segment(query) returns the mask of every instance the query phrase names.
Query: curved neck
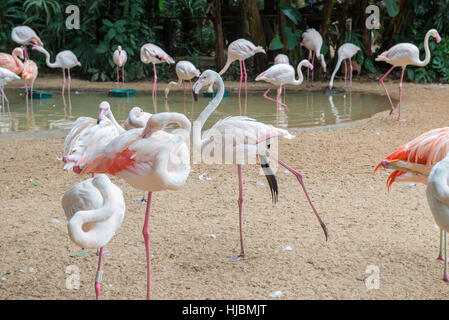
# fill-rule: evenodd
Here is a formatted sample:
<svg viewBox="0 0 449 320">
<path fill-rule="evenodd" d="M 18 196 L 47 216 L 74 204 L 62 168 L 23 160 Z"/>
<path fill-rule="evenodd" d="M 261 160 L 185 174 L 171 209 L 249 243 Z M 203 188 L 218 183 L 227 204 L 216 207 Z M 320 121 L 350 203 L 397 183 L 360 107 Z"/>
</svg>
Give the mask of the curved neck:
<svg viewBox="0 0 449 320">
<path fill-rule="evenodd" d="M 302 83 L 304 78 L 302 73 L 301 68 L 308 62 L 306 61 L 302 61 L 298 64 L 297 68 L 298 76 L 298 80 L 295 79 L 294 82 L 295 80 L 295 85 L 298 85 Z"/>
<path fill-rule="evenodd" d="M 15 62 L 17 67 L 21 69 L 23 69 L 23 62 L 19 59 L 18 54 L 16 50 L 15 49 L 12 53 L 12 56 Z"/>
<path fill-rule="evenodd" d="M 109 111 L 106 116 L 107 116 L 118 130 L 121 133 L 125 132 L 126 130 L 118 123 L 113 115 L 112 111 L 110 109 Z"/>
<path fill-rule="evenodd" d="M 425 57 L 424 61 L 419 60 L 419 62 L 415 65 L 423 67 L 427 65 L 430 61 L 431 56 L 430 53 L 428 42 L 429 42 L 430 32 L 428 32 L 425 37 L 424 42 L 425 53 Z"/>
<path fill-rule="evenodd" d="M 61 66 L 55 62 L 53 63 L 50 62 L 50 56 L 49 52 L 42 47 L 40 47 L 40 50 L 38 50 L 46 56 L 46 63 L 48 67 L 53 68 L 57 68 Z"/>
<path fill-rule="evenodd" d="M 337 65 L 336 65 L 331 77 L 330 83 L 329 84 L 329 88 L 332 89 L 333 85 L 334 78 L 336 74 L 340 67 L 343 60 L 343 58 L 339 56 L 338 59 Z"/>
<path fill-rule="evenodd" d="M 136 113 L 138 112 L 131 112 L 129 116 L 130 123 L 133 127 L 138 128 L 142 128 L 146 126 L 146 124 L 143 120 L 136 117 Z"/>
</svg>

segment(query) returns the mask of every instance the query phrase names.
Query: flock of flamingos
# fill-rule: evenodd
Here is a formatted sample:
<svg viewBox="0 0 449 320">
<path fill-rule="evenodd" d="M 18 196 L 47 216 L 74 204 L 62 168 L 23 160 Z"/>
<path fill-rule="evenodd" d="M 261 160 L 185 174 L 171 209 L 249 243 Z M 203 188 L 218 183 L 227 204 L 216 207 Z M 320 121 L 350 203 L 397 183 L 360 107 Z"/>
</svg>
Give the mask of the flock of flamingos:
<svg viewBox="0 0 449 320">
<path fill-rule="evenodd" d="M 268 159 L 277 162 L 296 177 L 327 238 L 328 231 L 312 202 L 303 181 L 301 174 L 270 152 L 270 140 L 280 137 L 290 139 L 294 138 L 288 131 L 265 124 L 244 116 L 227 117 L 214 124 L 211 129 L 202 132 L 202 127 L 223 99 L 225 88 L 221 75 L 238 59 L 240 66 L 239 100 L 244 82 L 245 98 L 247 94 L 247 76 L 245 60 L 259 53 L 265 53 L 264 49 L 242 38 L 231 43 L 228 48 L 226 66 L 218 73 L 212 70 L 201 72 L 189 61 L 181 61 L 176 64 L 177 82 L 170 82 L 165 90 L 165 99 L 168 99 L 170 88 L 183 86 L 186 95 L 185 84 L 189 80 L 192 99 L 196 99 L 201 89 L 206 86 L 211 92 L 214 85 L 218 86 L 215 96 L 203 110 L 193 125 L 183 114 L 171 112 L 153 114 L 147 113 L 137 106 L 132 109 L 123 127 L 114 118 L 109 103 L 105 101 L 100 104 L 98 118 L 81 117 L 77 119 L 65 140 L 63 161 L 65 170 L 72 170 L 79 175 L 92 174 L 91 178 L 84 180 L 66 191 L 62 199 L 62 206 L 68 221 L 68 232 L 72 241 L 82 248 L 96 249 L 99 259 L 95 284 L 96 298 L 99 299 L 102 274 L 101 264 L 104 248 L 114 235 L 123 221 L 125 212 L 125 201 L 121 189 L 110 181 L 107 174 L 119 177 L 135 188 L 148 192 L 143 232 L 146 250 L 147 272 L 147 299 L 150 299 L 150 276 L 151 272 L 149 223 L 152 192 L 164 190 L 177 190 L 185 184 L 190 172 L 190 157 L 189 142 L 193 144 L 193 152 L 212 158 L 218 154 L 231 155 L 232 163 L 237 166 L 239 195 L 238 200 L 240 240 L 240 253 L 230 259 L 237 262 L 245 257 L 242 228 L 243 192 L 242 167 L 251 157 L 258 159 L 269 184 L 273 203 L 278 200 L 278 187 L 276 177 Z M 439 259 L 444 260 L 444 280 L 449 281 L 447 235 L 449 231 L 449 156 L 449 127 L 430 130 L 396 150 L 379 163 L 374 172 L 380 167 L 394 169 L 387 181 L 388 190 L 394 181 L 412 181 L 427 184 L 426 192 L 430 208 L 441 231 Z M 12 40 L 22 46 L 13 50 L 12 54 L 0 53 L 0 88 L 9 110 L 9 104 L 3 89 L 4 85 L 22 75 L 28 91 L 28 80 L 31 90 L 38 73 L 36 64 L 28 57 L 27 45 L 46 56 L 46 65 L 51 68 L 61 68 L 63 72 L 63 95 L 66 80 L 65 73 L 67 69 L 68 87 L 70 91 L 70 69 L 81 65 L 72 51 L 63 51 L 57 54 L 54 62 L 50 63 L 50 55 L 44 48 L 42 42 L 33 30 L 24 25 L 12 29 Z M 309 79 L 309 70 L 313 70 L 315 55 L 325 73 L 326 63 L 320 51 L 323 41 L 321 35 L 313 28 L 303 33 L 301 44 L 309 50 L 309 59 L 301 61 L 297 66 L 298 80 L 287 56 L 281 54 L 276 57 L 274 65 L 256 77 L 256 81 L 262 80 L 271 84 L 264 94 L 265 98 L 276 102 L 276 110 L 282 106 L 288 111 L 288 106 L 280 98 L 286 84 L 299 85 L 303 82 L 302 66 L 307 68 L 307 83 Z M 384 84 L 385 77 L 396 67 L 402 67 L 399 89 L 398 121 L 406 121 L 400 117 L 403 75 L 407 65 L 424 66 L 430 62 L 429 39 L 432 35 L 438 44 L 442 39 L 434 28 L 427 32 L 424 42 L 425 60 L 420 60 L 418 47 L 409 43 L 400 43 L 378 56 L 375 60 L 389 63 L 392 67 L 380 80 L 391 105 L 391 114 L 395 108 Z M 174 60 L 158 46 L 149 43 L 142 46 L 140 56 L 143 64 L 153 63 L 154 75 L 152 98 L 157 98 L 157 76 L 156 65 L 164 62 L 174 64 Z M 329 84 L 332 90 L 334 78 L 343 61 L 345 65 L 345 88 L 349 64 L 350 89 L 352 89 L 352 58 L 360 48 L 347 42 L 338 49 L 338 61 Z M 112 56 L 117 68 L 117 88 L 120 82 L 120 68 L 124 84 L 124 68 L 127 58 L 126 52 L 119 46 Z M 273 85 L 277 87 L 276 99 L 270 98 L 268 94 Z M 180 127 L 170 132 L 165 131 L 166 125 L 176 123 Z M 197 80 L 192 86 L 192 80 L 196 76 Z"/>
</svg>

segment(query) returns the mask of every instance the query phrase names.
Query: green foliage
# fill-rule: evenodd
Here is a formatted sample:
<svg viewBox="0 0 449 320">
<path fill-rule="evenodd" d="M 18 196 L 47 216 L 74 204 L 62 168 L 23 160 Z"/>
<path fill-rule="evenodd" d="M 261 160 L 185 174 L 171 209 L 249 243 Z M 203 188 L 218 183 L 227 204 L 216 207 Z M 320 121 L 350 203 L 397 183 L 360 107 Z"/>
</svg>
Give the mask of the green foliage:
<svg viewBox="0 0 449 320">
<path fill-rule="evenodd" d="M 279 50 L 283 48 L 284 46 L 281 40 L 280 39 L 279 35 L 277 34 L 272 40 L 270 43 L 269 48 L 269 50 L 275 51 L 273 50 Z"/>
<path fill-rule="evenodd" d="M 398 2 L 395 0 L 384 0 L 383 2 L 385 3 L 387 10 L 388 13 L 390 17 L 394 17 L 395 16 L 399 13 L 399 9 L 396 2 Z"/>
<path fill-rule="evenodd" d="M 298 9 L 287 4 L 281 2 L 280 4 L 279 2 L 279 7 L 284 14 L 296 25 L 302 20 L 302 17 Z"/>
</svg>

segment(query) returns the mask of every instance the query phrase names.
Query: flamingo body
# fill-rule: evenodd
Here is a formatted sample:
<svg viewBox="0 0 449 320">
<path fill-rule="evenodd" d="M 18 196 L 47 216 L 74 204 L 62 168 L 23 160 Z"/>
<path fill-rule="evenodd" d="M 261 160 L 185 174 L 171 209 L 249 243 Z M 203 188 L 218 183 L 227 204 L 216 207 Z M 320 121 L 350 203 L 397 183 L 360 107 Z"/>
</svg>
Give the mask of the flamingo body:
<svg viewBox="0 0 449 320">
<path fill-rule="evenodd" d="M 37 36 L 36 32 L 27 26 L 19 26 L 12 29 L 11 36 L 12 40 L 17 43 L 23 45 L 34 45 L 43 46 L 43 44 L 39 37 Z"/>
<path fill-rule="evenodd" d="M 283 54 L 278 54 L 275 58 L 274 60 L 274 64 L 290 64 L 289 61 L 289 59 L 287 55 Z"/>
<path fill-rule="evenodd" d="M 346 83 L 346 72 L 347 68 L 345 59 L 348 59 L 350 64 L 350 82 L 351 80 L 350 86 L 352 89 L 352 63 L 351 58 L 361 49 L 357 46 L 351 43 L 346 43 L 341 46 L 340 47 L 337 52 L 338 54 L 338 60 L 332 75 L 331 78 L 329 86 L 332 90 L 334 78 L 341 65 L 342 61 L 345 61 L 345 85 Z"/>
<path fill-rule="evenodd" d="M 1 67 L 0 68 L 0 91 L 3 97 L 6 101 L 6 103 L 8 106 L 8 113 L 9 111 L 9 102 L 4 91 L 4 86 L 11 81 L 20 79 L 20 77 L 16 74 L 8 69 Z"/>
<path fill-rule="evenodd" d="M 19 48 L 15 48 L 11 54 L 4 53 L 0 53 L 0 67 L 2 67 L 8 69 L 16 74 L 20 74 L 23 70 L 23 64 L 21 60 L 19 59 L 24 59 L 23 49 Z"/>
<path fill-rule="evenodd" d="M 320 33 L 313 28 L 309 28 L 302 34 L 302 38 L 301 45 L 305 46 L 309 51 L 309 62 L 310 60 L 313 66 L 314 60 L 315 55 L 316 55 L 321 64 L 322 68 L 323 68 L 323 72 L 326 72 L 326 63 L 323 54 L 321 54 L 321 49 L 323 42 L 322 35 L 321 37 Z M 313 71 L 312 73 L 312 83 L 313 81 Z"/>
<path fill-rule="evenodd" d="M 127 52 L 124 50 L 123 50 L 121 46 L 118 46 L 118 49 L 114 51 L 113 56 L 113 60 L 114 64 L 118 67 L 123 67 L 127 61 Z"/>
<path fill-rule="evenodd" d="M 38 76 L 38 68 L 36 63 L 32 60 L 26 60 L 23 65 L 23 68 L 22 77 L 25 81 L 25 87 L 28 88 L 28 82 L 31 82 L 30 86 L 31 90 L 31 94 L 32 96 L 33 92 L 34 83 Z"/>
<path fill-rule="evenodd" d="M 184 61 L 179 61 L 176 65 L 175 70 L 178 78 L 178 82 L 173 81 L 168 84 L 165 90 L 165 99 L 167 99 L 171 87 L 174 86 L 181 86 L 184 82 L 185 81 L 189 81 L 191 86 L 191 81 L 194 77 L 198 77 L 200 74 L 200 72 L 191 62 L 183 60 Z M 185 86 L 184 88 L 184 96 L 185 94 Z"/>
<path fill-rule="evenodd" d="M 145 112 L 139 107 L 135 107 L 130 110 L 128 118 L 125 120 L 124 124 L 124 128 L 125 130 L 129 130 L 137 128 L 144 128 L 152 115 L 152 114 Z"/>
</svg>

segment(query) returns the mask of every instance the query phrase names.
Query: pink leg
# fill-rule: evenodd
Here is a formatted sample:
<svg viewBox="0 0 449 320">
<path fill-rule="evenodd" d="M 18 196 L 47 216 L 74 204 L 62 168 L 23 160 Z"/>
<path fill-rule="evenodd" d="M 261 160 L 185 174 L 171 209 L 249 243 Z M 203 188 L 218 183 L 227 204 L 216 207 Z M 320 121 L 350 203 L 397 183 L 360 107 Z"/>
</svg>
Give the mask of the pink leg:
<svg viewBox="0 0 449 320">
<path fill-rule="evenodd" d="M 245 62 L 244 60 L 242 61 L 243 65 L 244 74 L 245 86 L 245 97 L 247 97 L 247 74 Z"/>
<path fill-rule="evenodd" d="M 239 221 L 240 239 L 241 251 L 239 255 L 230 258 L 231 261 L 238 261 L 244 258 L 244 247 L 243 243 L 242 222 L 242 214 L 243 196 L 243 192 L 242 171 L 242 167 L 241 165 L 237 165 L 238 169 L 239 185 L 239 196 L 238 200 L 239 212 Z"/>
<path fill-rule="evenodd" d="M 186 81 L 182 80 L 184 95 L 184 102 L 186 98 L 186 93 L 185 82 Z"/>
<path fill-rule="evenodd" d="M 286 101 L 286 88 L 284 83 L 283 87 L 284 95 L 284 104 Z"/>
<path fill-rule="evenodd" d="M 395 67 L 396 66 L 392 66 L 383 77 L 380 78 L 380 82 L 384 89 L 386 93 L 389 100 L 391 106 L 390 115 L 392 114 L 394 107 L 389 94 L 384 84 L 384 80 L 388 75 Z"/>
<path fill-rule="evenodd" d="M 239 99 L 240 101 L 241 92 L 241 88 L 243 76 L 242 63 L 241 59 L 240 61 L 239 59 L 240 69 L 240 76 L 239 91 Z"/>
<path fill-rule="evenodd" d="M 276 103 L 276 110 L 278 113 L 278 110 L 280 102 L 280 100 L 279 102 L 282 90 L 282 85 L 279 85 L 278 89 L 277 87 Z"/>
<path fill-rule="evenodd" d="M 350 70 L 350 88 L 352 91 L 352 77 L 353 69 L 352 62 L 351 58 L 349 58 Z"/>
<path fill-rule="evenodd" d="M 402 70 L 400 82 L 399 89 L 399 98 L 398 113 L 398 117 L 397 121 L 401 122 L 405 122 L 406 120 L 401 118 L 400 115 L 400 111 L 402 99 L 402 88 L 403 78 L 405 70 L 405 66 Z"/>
<path fill-rule="evenodd" d="M 70 96 L 71 84 L 71 79 L 70 72 L 70 68 L 67 69 L 68 73 L 68 93 Z"/>
<path fill-rule="evenodd" d="M 315 51 L 314 51 L 312 55 L 312 65 L 314 65 Z M 312 85 L 313 87 L 314 77 L 314 69 L 312 69 Z"/>
<path fill-rule="evenodd" d="M 142 233 L 145 241 L 146 252 L 147 270 L 147 295 L 146 299 L 149 300 L 150 298 L 150 291 L 151 285 L 150 287 L 151 273 L 151 265 L 150 246 L 150 242 L 149 221 L 150 212 L 151 200 L 152 192 L 148 192 L 147 206 L 146 211 L 145 219 Z"/>
<path fill-rule="evenodd" d="M 194 102 L 194 100 L 193 89 L 191 80 L 189 80 L 190 85 L 190 89 L 192 98 L 192 102 Z"/>
<path fill-rule="evenodd" d="M 119 68 L 118 65 L 116 69 L 117 73 L 117 81 L 116 86 L 117 84 L 117 90 L 119 87 Z"/>
<path fill-rule="evenodd" d="M 347 86 L 347 65 L 346 60 L 344 60 L 345 70 L 345 74 L 344 78 L 345 82 L 345 89 Z"/>
<path fill-rule="evenodd" d="M 124 87 L 125 82 L 125 78 L 124 65 L 122 67 L 122 84 Z"/>
<path fill-rule="evenodd" d="M 308 67 L 307 70 L 307 85 L 305 86 L 310 87 L 309 78 L 309 71 L 310 71 Z M 309 52 L 308 61 L 311 62 L 311 59 L 312 51 L 309 50 Z"/>
<path fill-rule="evenodd" d="M 64 92 L 66 80 L 65 75 L 65 70 L 66 69 L 62 68 L 63 76 L 63 81 L 62 94 L 64 97 Z"/>
<path fill-rule="evenodd" d="M 10 113 L 9 102 L 5 93 L 4 94 L 4 90 L 2 86 L 0 89 L 3 97 L 4 97 L 5 100 L 8 107 L 8 114 Z"/>
<path fill-rule="evenodd" d="M 301 185 L 304 192 L 308 201 L 318 220 L 324 232 L 327 242 L 328 236 L 328 232 L 327 228 L 325 224 L 321 219 L 310 198 L 302 179 L 302 177 L 300 173 L 290 167 L 286 164 L 280 160 L 271 155 L 271 159 L 272 158 L 277 161 L 280 165 L 284 167 L 289 171 L 294 174 Z"/>
<path fill-rule="evenodd" d="M 99 259 L 97 271 L 96 276 L 95 284 L 96 300 L 99 300 L 100 290 L 103 271 L 101 269 L 101 265 L 103 254 L 103 248 L 102 246 L 99 250 Z"/>
<path fill-rule="evenodd" d="M 268 92 L 271 90 L 272 86 L 270 86 L 265 92 L 263 96 L 264 98 L 274 102 L 276 102 L 276 100 L 267 96 Z M 285 109 L 286 111 L 290 111 L 289 110 L 286 104 L 282 103 L 280 103 Z"/>
<path fill-rule="evenodd" d="M 157 76 L 156 65 L 153 63 L 154 76 L 153 91 L 152 93 L 153 99 L 156 99 L 157 82 Z"/>
<path fill-rule="evenodd" d="M 27 60 L 29 60 L 29 56 L 28 54 L 27 47 L 25 46 L 20 47 L 23 49 L 25 58 L 25 62 Z"/>
</svg>

